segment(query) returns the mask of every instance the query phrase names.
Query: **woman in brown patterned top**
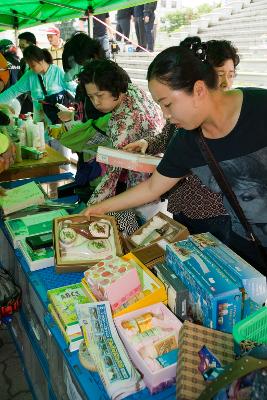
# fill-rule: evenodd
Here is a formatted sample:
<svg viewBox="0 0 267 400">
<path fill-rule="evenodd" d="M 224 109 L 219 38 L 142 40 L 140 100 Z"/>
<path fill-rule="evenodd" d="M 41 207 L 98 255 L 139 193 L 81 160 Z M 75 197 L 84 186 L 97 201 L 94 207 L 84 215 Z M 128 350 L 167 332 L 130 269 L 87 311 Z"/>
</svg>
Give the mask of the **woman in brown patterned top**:
<svg viewBox="0 0 267 400">
<path fill-rule="evenodd" d="M 189 230 L 192 234 L 209 231 L 221 239 L 226 237 L 230 229 L 231 220 L 223 205 L 221 195 L 213 192 L 203 185 L 199 178 L 193 174 L 188 176 L 178 183 L 168 194 L 168 211 L 173 213 L 173 218 L 179 222 L 187 226 Z M 218 85 L 224 90 L 231 89 L 235 75 L 235 69 L 239 62 L 239 57 L 236 50 L 229 41 L 220 40 L 211 40 L 206 43 L 208 60 L 214 67 L 218 76 Z M 129 151 L 137 151 L 146 152 L 153 155 L 157 154 L 164 153 L 173 134 L 179 132 L 177 127 L 167 122 L 161 133 L 153 138 L 146 138 L 130 144 L 123 148 Z M 193 37 L 189 37 L 180 44 L 189 47 L 199 38 Z"/>
</svg>

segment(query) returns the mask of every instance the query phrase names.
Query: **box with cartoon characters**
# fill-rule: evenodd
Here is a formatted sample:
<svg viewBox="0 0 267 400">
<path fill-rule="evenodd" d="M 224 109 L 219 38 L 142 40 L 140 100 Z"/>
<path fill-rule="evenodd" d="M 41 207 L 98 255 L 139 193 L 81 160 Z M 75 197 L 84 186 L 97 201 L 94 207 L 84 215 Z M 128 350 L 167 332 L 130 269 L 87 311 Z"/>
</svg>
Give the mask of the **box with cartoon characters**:
<svg viewBox="0 0 267 400">
<path fill-rule="evenodd" d="M 191 312 L 193 320 L 207 327 L 225 332 L 232 333 L 233 325 L 241 319 L 242 294 L 234 281 L 219 268 L 217 264 L 213 262 L 207 257 L 189 240 L 186 240 L 172 244 L 168 244 L 166 248 L 166 262 L 169 268 L 173 270 L 189 290 L 192 308 Z"/>
<path fill-rule="evenodd" d="M 54 219 L 54 230 L 53 232 L 54 238 L 56 272 L 85 271 L 90 266 L 105 258 L 109 257 L 122 256 L 122 251 L 121 244 L 115 220 L 113 217 L 105 215 L 101 216 L 92 216 L 88 217 L 81 215 L 72 215 Z"/>
<path fill-rule="evenodd" d="M 214 262 L 218 264 L 220 268 L 234 280 L 243 294 L 243 318 L 260 308 L 267 298 L 266 277 L 263 275 L 252 266 L 239 256 L 210 233 L 202 233 L 204 234 L 193 235 L 189 237 L 193 244 L 197 246 L 200 250 Z"/>
</svg>

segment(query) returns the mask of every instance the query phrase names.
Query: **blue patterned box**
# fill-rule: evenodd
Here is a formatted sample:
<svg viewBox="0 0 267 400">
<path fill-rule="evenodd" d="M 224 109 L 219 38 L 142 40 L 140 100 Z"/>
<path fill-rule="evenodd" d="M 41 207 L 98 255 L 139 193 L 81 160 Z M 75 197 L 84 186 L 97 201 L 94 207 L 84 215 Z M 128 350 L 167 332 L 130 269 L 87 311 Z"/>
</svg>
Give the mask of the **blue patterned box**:
<svg viewBox="0 0 267 400">
<path fill-rule="evenodd" d="M 266 277 L 239 256 L 210 233 L 204 233 L 202 234 L 194 235 L 190 236 L 190 240 L 207 256 L 221 267 L 226 274 L 236 281 L 237 285 L 244 294 L 243 299 L 244 300 L 242 318 L 244 318 L 260 308 L 267 298 Z"/>
<path fill-rule="evenodd" d="M 221 269 L 218 265 L 213 262 L 206 256 L 189 240 L 185 240 L 172 244 L 168 244 L 166 248 L 166 263 L 178 276 L 184 284 L 189 290 L 190 294 L 193 299 L 195 304 L 195 308 L 192 312 L 195 321 L 200 323 L 207 327 L 226 332 L 232 333 L 233 325 L 241 319 L 242 295 L 238 287 Z"/>
</svg>

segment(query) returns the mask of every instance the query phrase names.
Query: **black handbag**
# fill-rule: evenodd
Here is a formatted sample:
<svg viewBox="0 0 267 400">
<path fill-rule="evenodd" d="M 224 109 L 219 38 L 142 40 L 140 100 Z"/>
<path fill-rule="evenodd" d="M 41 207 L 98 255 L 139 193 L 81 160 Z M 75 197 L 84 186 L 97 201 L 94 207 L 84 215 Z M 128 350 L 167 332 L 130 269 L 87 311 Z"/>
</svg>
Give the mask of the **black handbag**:
<svg viewBox="0 0 267 400">
<path fill-rule="evenodd" d="M 224 194 L 239 220 L 245 231 L 249 240 L 254 244 L 255 248 L 266 274 L 267 264 L 267 254 L 266 250 L 262 244 L 260 240 L 254 232 L 253 228 L 247 219 L 242 208 L 239 203 L 236 196 L 227 180 L 223 171 L 206 142 L 202 132 L 202 130 L 199 126 L 198 131 L 198 144 L 201 152 L 210 169 L 220 188 Z"/>
<path fill-rule="evenodd" d="M 61 123 L 57 115 L 59 111 L 59 110 L 56 106 L 57 103 L 61 104 L 67 107 L 75 105 L 74 104 L 74 98 L 67 90 L 63 90 L 57 93 L 51 95 L 47 95 L 47 91 L 42 78 L 39 74 L 38 77 L 42 90 L 44 94 L 45 95 L 44 100 L 40 100 L 43 106 L 43 110 L 44 112 L 51 122 L 53 124 Z"/>
</svg>

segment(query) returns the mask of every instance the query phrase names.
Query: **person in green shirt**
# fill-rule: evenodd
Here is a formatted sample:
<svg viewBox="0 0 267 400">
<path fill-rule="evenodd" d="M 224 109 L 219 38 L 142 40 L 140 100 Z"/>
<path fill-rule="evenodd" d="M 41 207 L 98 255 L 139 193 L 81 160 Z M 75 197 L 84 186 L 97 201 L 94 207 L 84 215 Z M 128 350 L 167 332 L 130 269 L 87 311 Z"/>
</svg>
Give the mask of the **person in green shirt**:
<svg viewBox="0 0 267 400">
<path fill-rule="evenodd" d="M 13 164 L 15 156 L 15 147 L 6 135 L 0 132 L 0 174 L 5 170 L 9 168 L 9 166 Z M 9 125 L 10 121 L 9 117 L 6 113 L 1 110 L 0 111 L 0 126 L 2 126 Z M 0 186 L 0 195 L 3 195 L 4 191 L 3 191 Z"/>
</svg>

